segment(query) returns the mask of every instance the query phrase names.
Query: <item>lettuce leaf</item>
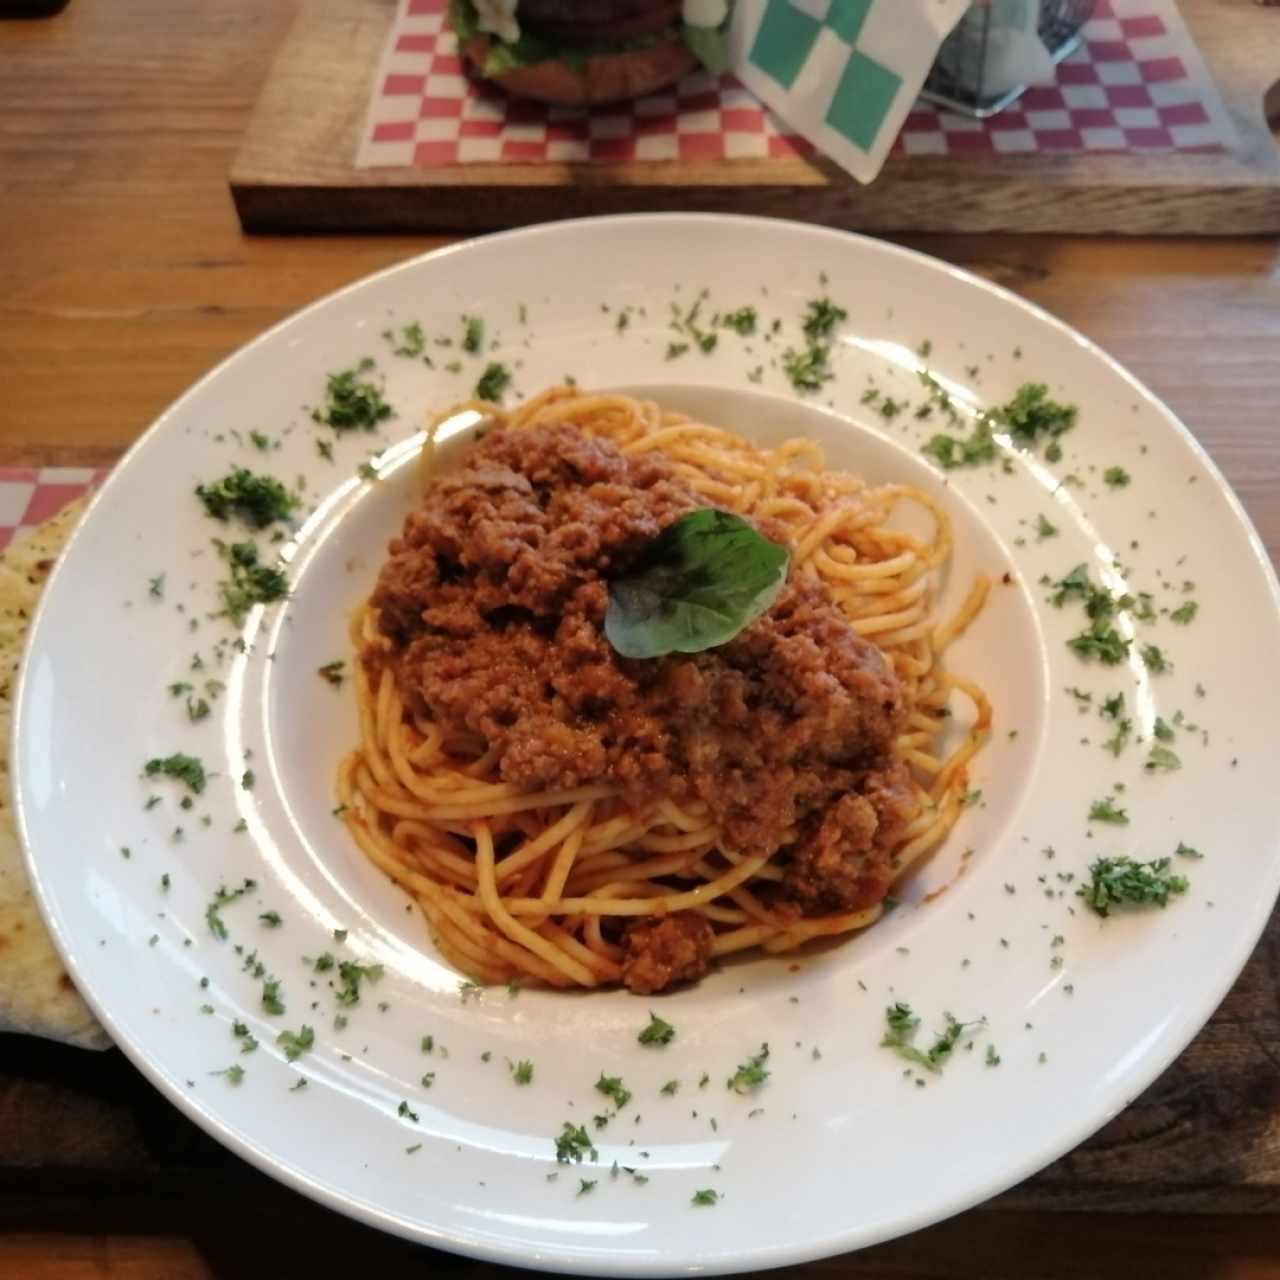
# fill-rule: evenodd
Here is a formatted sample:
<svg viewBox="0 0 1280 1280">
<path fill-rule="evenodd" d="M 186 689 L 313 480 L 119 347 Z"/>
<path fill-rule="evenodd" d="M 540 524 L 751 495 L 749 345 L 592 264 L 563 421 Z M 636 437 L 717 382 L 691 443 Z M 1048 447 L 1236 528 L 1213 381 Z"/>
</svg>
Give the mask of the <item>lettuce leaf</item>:
<svg viewBox="0 0 1280 1280">
<path fill-rule="evenodd" d="M 683 36 L 686 45 L 708 72 L 717 75 L 721 75 L 730 69 L 727 35 L 728 31 L 728 21 L 719 28 L 704 28 L 687 25 L 683 26 Z"/>
</svg>

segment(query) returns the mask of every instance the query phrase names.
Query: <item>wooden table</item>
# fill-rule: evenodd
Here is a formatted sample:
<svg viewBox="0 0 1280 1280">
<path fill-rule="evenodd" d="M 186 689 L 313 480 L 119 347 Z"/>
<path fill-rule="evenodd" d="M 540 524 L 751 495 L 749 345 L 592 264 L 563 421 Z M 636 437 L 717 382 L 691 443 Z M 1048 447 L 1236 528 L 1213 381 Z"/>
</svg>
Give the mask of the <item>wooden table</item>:
<svg viewBox="0 0 1280 1280">
<path fill-rule="evenodd" d="M 239 234 L 226 187 L 227 167 L 293 6 L 284 0 L 78 0 L 53 21 L 0 22 L 0 463 L 109 463 L 173 397 L 235 347 L 295 308 L 370 271 L 443 242 L 439 237 L 248 239 Z M 1216 1018 L 1162 1080 L 1091 1142 L 989 1207 L 867 1253 L 796 1269 L 814 1277 L 1280 1276 L 1280 924 L 1275 924 Z M 219 1149 L 176 1114 L 118 1054 L 95 1057 L 26 1039 L 0 1037 L 0 1277 L 324 1276 L 348 1256 L 373 1276 L 496 1273 L 499 1269 L 433 1255 L 354 1225 L 278 1187 Z M 1280 246 L 1274 241 L 1099 241 L 1000 237 L 915 239 L 911 243 L 1014 288 L 1099 340 L 1167 400 L 1197 434 L 1241 495 L 1274 558 L 1280 551 Z"/>
</svg>

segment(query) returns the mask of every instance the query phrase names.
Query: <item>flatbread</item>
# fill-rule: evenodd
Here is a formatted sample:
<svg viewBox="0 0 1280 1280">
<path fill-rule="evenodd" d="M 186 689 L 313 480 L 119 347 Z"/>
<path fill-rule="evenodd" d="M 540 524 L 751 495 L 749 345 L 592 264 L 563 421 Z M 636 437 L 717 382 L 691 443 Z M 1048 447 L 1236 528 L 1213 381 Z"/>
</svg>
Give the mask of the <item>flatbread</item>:
<svg viewBox="0 0 1280 1280">
<path fill-rule="evenodd" d="M 84 509 L 88 498 L 80 498 L 0 553 L 0 1030 L 37 1035 L 84 1048 L 105 1049 L 112 1044 L 68 976 L 43 924 L 28 881 L 12 814 L 9 745 L 13 695 L 29 623 L 52 566 Z"/>
</svg>

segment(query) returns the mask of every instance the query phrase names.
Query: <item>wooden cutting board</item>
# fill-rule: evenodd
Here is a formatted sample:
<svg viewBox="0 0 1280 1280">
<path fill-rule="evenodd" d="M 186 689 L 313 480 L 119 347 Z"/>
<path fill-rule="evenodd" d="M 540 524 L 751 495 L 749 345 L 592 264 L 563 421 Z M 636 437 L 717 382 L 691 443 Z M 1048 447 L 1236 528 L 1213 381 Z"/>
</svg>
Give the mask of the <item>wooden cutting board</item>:
<svg viewBox="0 0 1280 1280">
<path fill-rule="evenodd" d="M 307 0 L 270 73 L 231 173 L 231 188 L 243 228 L 253 232 L 480 230 L 592 214 L 663 210 L 730 211 L 801 219 L 849 228 L 889 231 L 991 231 L 1138 234 L 1251 234 L 1280 231 L 1280 151 L 1267 124 L 1264 104 L 1280 80 L 1280 12 L 1245 0 L 1182 0 L 1181 9 L 1238 129 L 1240 148 L 1231 154 L 892 157 L 876 182 L 866 188 L 824 160 L 795 157 L 709 161 L 633 162 L 615 165 L 501 164 L 356 170 L 353 163 L 375 69 L 395 12 L 395 0 Z"/>
</svg>

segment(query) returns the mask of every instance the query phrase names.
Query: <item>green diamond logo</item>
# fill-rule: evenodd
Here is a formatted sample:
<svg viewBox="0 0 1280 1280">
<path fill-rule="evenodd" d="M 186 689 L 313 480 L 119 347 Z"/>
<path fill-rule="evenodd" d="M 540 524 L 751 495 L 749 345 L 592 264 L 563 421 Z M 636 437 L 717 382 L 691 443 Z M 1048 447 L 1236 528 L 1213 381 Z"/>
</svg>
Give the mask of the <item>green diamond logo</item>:
<svg viewBox="0 0 1280 1280">
<path fill-rule="evenodd" d="M 850 54 L 826 116 L 826 123 L 850 142 L 869 153 L 903 82 L 899 75 L 855 49 Z"/>
<path fill-rule="evenodd" d="M 798 10 L 784 0 L 769 0 L 749 56 L 750 62 L 785 88 L 790 88 L 806 62 L 818 37 L 822 24 Z"/>
</svg>

